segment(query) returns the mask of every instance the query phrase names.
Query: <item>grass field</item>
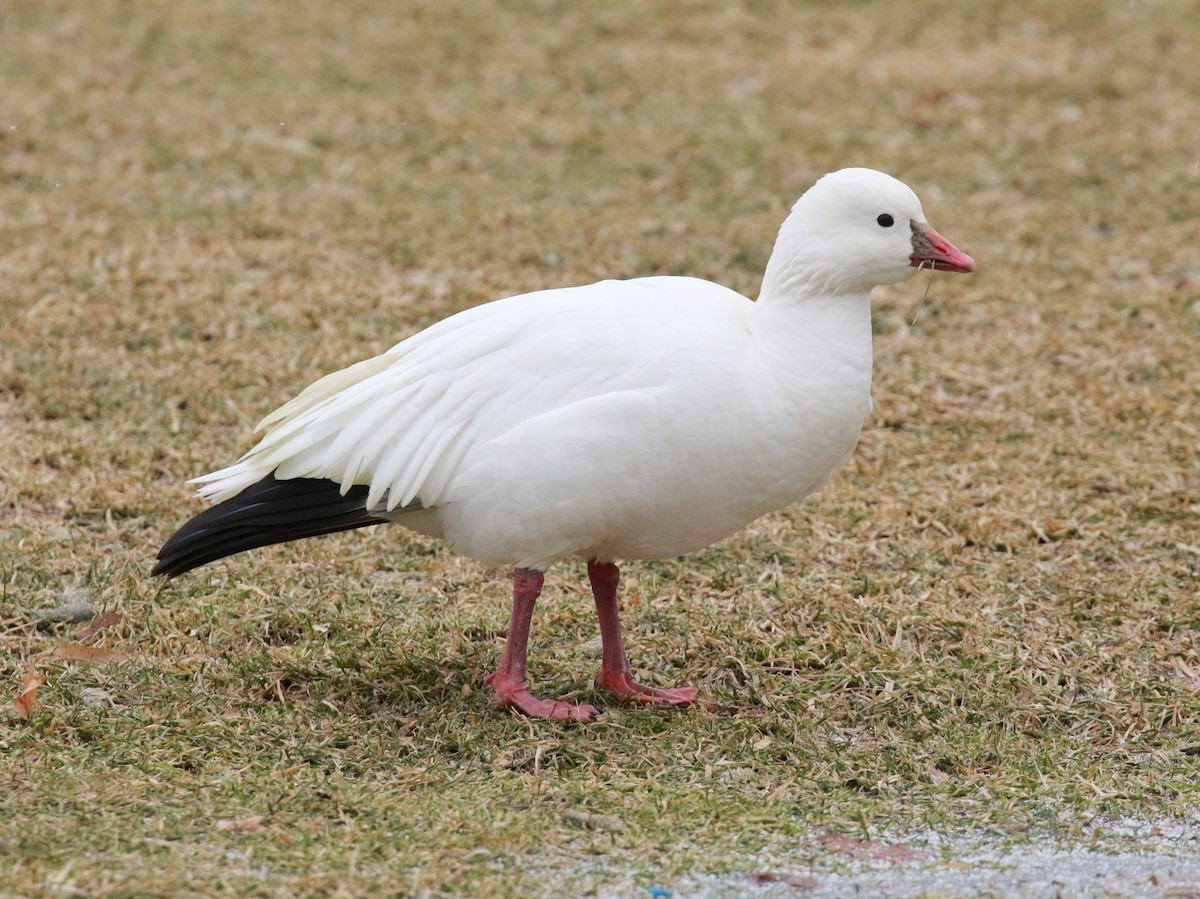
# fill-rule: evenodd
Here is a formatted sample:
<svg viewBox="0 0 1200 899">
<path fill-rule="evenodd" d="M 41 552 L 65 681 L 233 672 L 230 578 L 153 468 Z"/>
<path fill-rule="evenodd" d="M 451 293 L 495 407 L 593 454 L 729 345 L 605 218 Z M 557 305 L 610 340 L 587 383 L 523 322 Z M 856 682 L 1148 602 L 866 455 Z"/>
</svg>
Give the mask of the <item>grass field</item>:
<svg viewBox="0 0 1200 899">
<path fill-rule="evenodd" d="M 233 2 L 183 4 L 15 0 L 0 11 L 0 671 L 15 698 L 38 654 L 75 642 L 83 624 L 38 624 L 37 614 L 71 599 L 104 614 L 84 640 L 105 664 L 42 658 L 43 682 L 28 720 L 0 725 L 0 895 L 641 895 L 688 873 L 750 872 L 764 853 L 829 854 L 831 833 L 866 841 L 916 828 L 1087 835 L 1093 815 L 1194 816 L 1200 774 L 1200 7 L 1188 0 L 951 4 L 919 0 L 851 3 Z M 635 665 L 652 683 L 697 683 L 721 709 L 672 713 L 616 708 L 586 728 L 528 721 L 494 709 L 478 683 L 499 657 L 509 608 L 506 578 L 393 527 L 253 552 L 165 585 L 148 577 L 156 547 L 198 506 L 184 480 L 235 459 L 258 419 L 321 374 L 377 352 L 449 313 L 502 295 L 611 277 L 687 272 L 754 295 L 777 228 L 791 202 L 821 173 L 848 165 L 881 167 L 914 186 L 933 225 L 980 262 L 976 275 L 919 279 L 876 294 L 876 409 L 852 462 L 822 494 L 694 557 L 627 566 L 624 617 Z M 579 564 L 553 568 L 535 621 L 531 676 L 542 693 L 589 699 L 597 629 Z"/>
</svg>

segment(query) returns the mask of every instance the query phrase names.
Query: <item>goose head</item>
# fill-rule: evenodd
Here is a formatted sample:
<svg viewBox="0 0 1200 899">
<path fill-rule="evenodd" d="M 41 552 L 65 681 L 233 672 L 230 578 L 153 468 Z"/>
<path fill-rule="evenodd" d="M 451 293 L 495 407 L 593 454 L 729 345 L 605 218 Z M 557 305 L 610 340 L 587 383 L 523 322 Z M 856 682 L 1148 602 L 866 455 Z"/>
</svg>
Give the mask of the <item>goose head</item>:
<svg viewBox="0 0 1200 899">
<path fill-rule="evenodd" d="M 797 201 L 781 229 L 765 274 L 761 296 L 864 294 L 876 286 L 899 283 L 923 267 L 952 272 L 971 272 L 975 261 L 935 231 L 927 222 L 919 199 L 907 185 L 889 175 L 866 168 L 848 168 L 824 176 Z"/>
</svg>

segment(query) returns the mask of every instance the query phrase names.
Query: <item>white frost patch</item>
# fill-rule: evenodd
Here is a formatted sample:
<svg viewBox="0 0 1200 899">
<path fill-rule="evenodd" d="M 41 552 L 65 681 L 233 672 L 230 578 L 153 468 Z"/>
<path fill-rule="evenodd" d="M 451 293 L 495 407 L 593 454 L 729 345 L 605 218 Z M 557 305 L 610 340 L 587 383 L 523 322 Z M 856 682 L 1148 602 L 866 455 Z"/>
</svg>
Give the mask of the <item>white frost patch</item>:
<svg viewBox="0 0 1200 899">
<path fill-rule="evenodd" d="M 672 889 L 672 895 L 692 899 L 724 899 L 730 897 L 802 896 L 820 899 L 858 895 L 886 897 L 957 896 L 1053 897 L 1059 899 L 1105 896 L 1131 898 L 1200 895 L 1200 828 L 1175 821 L 1147 822 L 1121 819 L 1088 825 L 1096 835 L 1086 847 L 1065 845 L 1063 840 L 1032 837 L 1015 841 L 1005 836 L 956 838 L 930 833 L 909 836 L 900 842 L 911 849 L 929 851 L 930 858 L 881 861 L 839 858 L 817 859 L 802 867 L 766 869 L 718 877 L 697 877 Z"/>
<path fill-rule="evenodd" d="M 1177 899 L 1200 896 L 1200 823 L 1195 821 L 1116 819 L 1080 821 L 1085 831 L 1076 837 L 1010 836 L 1001 833 L 952 836 L 931 832 L 891 835 L 865 842 L 863 852 L 825 851 L 811 844 L 788 851 L 766 852 L 747 858 L 744 869 L 734 874 L 700 874 L 654 884 L 641 877 L 617 889 L 599 890 L 601 899 L 667 899 L 841 899 L 845 897 L 885 897 L 889 899 L 916 899 L 920 897 L 1012 897 L 1016 899 L 1087 899 L 1091 897 L 1125 897 L 1129 899 Z"/>
</svg>

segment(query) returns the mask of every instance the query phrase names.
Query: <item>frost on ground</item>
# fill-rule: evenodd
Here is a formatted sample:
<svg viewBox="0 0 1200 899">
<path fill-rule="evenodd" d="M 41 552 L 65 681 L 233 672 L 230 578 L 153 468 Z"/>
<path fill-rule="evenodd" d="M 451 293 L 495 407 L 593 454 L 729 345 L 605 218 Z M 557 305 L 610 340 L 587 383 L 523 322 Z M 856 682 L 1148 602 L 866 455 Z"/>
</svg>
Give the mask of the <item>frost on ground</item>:
<svg viewBox="0 0 1200 899">
<path fill-rule="evenodd" d="M 946 837 L 935 833 L 910 834 L 902 839 L 860 840 L 844 837 L 817 838 L 818 852 L 766 854 L 750 859 L 745 869 L 734 874 L 694 875 L 677 881 L 623 889 L 601 894 L 612 899 L 636 896 L 682 899 L 774 899 L 783 897 L 813 899 L 855 896 L 888 897 L 967 897 L 983 896 L 1060 899 L 1085 899 L 1089 897 L 1128 897 L 1132 899 L 1200 899 L 1200 826 L 1195 822 L 1117 820 L 1089 824 L 1084 837 L 1011 837 L 1007 835 Z"/>
</svg>

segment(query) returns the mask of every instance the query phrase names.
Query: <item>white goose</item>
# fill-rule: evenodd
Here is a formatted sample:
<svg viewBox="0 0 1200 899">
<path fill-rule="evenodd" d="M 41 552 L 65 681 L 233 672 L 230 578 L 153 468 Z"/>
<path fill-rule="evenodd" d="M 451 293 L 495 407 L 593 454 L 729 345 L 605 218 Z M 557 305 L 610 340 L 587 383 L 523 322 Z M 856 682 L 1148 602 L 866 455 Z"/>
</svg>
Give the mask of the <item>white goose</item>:
<svg viewBox="0 0 1200 899">
<path fill-rule="evenodd" d="M 389 521 L 444 539 L 457 551 L 489 564 L 514 566 L 513 617 L 499 668 L 488 679 L 498 701 L 537 718 L 591 720 L 597 707 L 536 699 L 526 687 L 526 649 L 532 612 L 548 565 L 567 556 L 586 559 L 604 646 L 597 686 L 625 700 L 672 707 L 700 701 L 694 688 L 654 689 L 634 680 L 621 638 L 617 607 L 618 560 L 671 557 L 698 550 L 817 490 L 850 455 L 869 407 L 872 359 L 869 291 L 877 285 L 901 282 L 923 266 L 962 273 L 973 270 L 974 262 L 928 226 L 918 198 L 906 185 L 881 172 L 858 168 L 827 174 L 801 197 L 780 229 L 757 303 L 712 282 L 683 277 L 654 277 L 535 292 L 465 310 L 399 343 L 388 352 L 322 378 L 261 422 L 266 436 L 236 464 L 197 479 L 202 496 L 217 504 L 188 521 L 162 548 L 154 573 L 170 577 L 249 548 Z"/>
</svg>

